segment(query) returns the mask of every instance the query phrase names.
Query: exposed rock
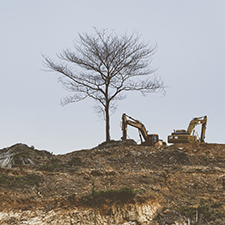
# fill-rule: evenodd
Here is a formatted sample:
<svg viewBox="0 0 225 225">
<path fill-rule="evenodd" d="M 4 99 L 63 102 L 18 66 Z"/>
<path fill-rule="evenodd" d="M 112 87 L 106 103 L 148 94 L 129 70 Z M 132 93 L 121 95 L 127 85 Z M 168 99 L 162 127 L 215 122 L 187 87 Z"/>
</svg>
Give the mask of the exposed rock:
<svg viewBox="0 0 225 225">
<path fill-rule="evenodd" d="M 132 224 L 149 224 L 152 220 L 157 210 L 160 206 L 154 202 L 150 204 L 142 205 L 131 205 L 115 206 L 111 207 L 111 213 L 107 215 L 101 214 L 101 211 L 93 209 L 73 209 L 67 210 L 63 209 L 59 210 L 52 210 L 47 212 L 39 210 L 34 212 L 29 210 L 25 211 L 12 212 L 8 213 L 4 212 L 0 213 L 0 220 L 2 225 L 9 224 L 13 221 L 14 224 L 43 224 L 41 225 L 50 224 L 56 224 L 93 225 L 100 225 L 104 224 L 117 225 L 121 224 L 125 225 Z"/>
</svg>

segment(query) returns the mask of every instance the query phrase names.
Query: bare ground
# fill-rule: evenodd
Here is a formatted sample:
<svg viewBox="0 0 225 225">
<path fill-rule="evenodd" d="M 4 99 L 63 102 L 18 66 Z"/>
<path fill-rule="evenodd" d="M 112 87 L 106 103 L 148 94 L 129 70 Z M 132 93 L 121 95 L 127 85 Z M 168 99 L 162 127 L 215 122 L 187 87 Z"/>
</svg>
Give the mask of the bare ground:
<svg viewBox="0 0 225 225">
<path fill-rule="evenodd" d="M 54 155 L 46 151 L 41 151 L 23 144 L 19 144 L 0 150 L 0 211 L 31 210 L 43 210 L 48 211 L 54 209 L 69 209 L 77 207 L 96 207 L 104 213 L 110 211 L 110 204 L 123 204 L 114 199 L 105 199 L 101 202 L 97 202 L 95 206 L 89 202 L 84 202 L 84 196 L 88 197 L 93 190 L 97 192 L 113 190 L 118 190 L 125 187 L 140 191 L 131 200 L 142 203 L 151 199 L 160 203 L 163 207 L 154 220 L 154 224 L 169 225 L 177 221 L 190 221 L 190 224 L 225 224 L 225 145 L 217 144 L 200 143 L 178 144 L 169 146 L 155 147 L 139 146 L 132 142 L 115 141 L 109 144 L 104 143 L 92 149 L 76 151 L 63 155 Z"/>
</svg>

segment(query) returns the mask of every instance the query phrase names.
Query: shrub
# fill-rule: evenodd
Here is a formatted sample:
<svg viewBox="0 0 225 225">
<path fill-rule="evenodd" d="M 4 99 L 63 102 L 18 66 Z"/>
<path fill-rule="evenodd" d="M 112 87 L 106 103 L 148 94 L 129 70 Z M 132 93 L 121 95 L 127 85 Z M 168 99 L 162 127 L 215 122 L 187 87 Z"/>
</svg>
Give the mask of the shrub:
<svg viewBox="0 0 225 225">
<path fill-rule="evenodd" d="M 190 217 L 190 218 L 195 216 L 196 215 L 196 211 L 197 209 L 198 213 L 202 215 L 202 217 L 208 220 L 210 220 L 212 216 L 212 210 L 210 206 L 205 204 L 205 199 L 201 198 L 199 204 L 200 205 L 196 208 L 194 207 L 184 206 L 180 207 L 180 210 L 179 210 L 181 214 L 187 216 L 185 217 Z"/>
<path fill-rule="evenodd" d="M 106 203 L 108 201 L 118 201 L 122 203 L 123 203 L 134 200 L 133 199 L 136 194 L 137 193 L 141 191 L 136 191 L 129 187 L 123 187 L 118 190 L 114 190 L 100 191 L 99 192 L 94 189 L 91 190 L 91 193 L 82 197 L 81 200 L 84 204 L 86 204 L 90 206 L 95 206 L 97 205 Z"/>
<path fill-rule="evenodd" d="M 185 206 L 181 206 L 180 209 L 181 214 L 187 216 L 188 217 L 192 217 L 195 213 L 197 208 L 193 207 Z"/>
</svg>

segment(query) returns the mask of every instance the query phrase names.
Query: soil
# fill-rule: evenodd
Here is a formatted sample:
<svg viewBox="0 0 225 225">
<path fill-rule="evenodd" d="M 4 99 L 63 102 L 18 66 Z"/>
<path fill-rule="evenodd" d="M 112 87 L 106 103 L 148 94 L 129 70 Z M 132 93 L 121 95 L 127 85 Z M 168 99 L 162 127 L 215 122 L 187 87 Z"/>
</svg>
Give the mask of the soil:
<svg viewBox="0 0 225 225">
<path fill-rule="evenodd" d="M 220 144 L 198 143 L 177 144 L 169 146 L 140 146 L 131 140 L 126 142 L 116 141 L 109 143 L 103 143 L 92 149 L 81 150 L 62 155 L 56 155 L 44 150 L 38 150 L 23 144 L 18 144 L 0 150 L 0 210 L 8 212 L 18 210 L 43 210 L 48 211 L 54 209 L 69 209 L 75 207 L 97 207 L 104 213 L 115 200 L 119 205 L 118 199 L 107 199 L 94 205 L 83 201 L 94 192 L 98 193 L 111 190 L 115 191 L 127 187 L 137 192 L 131 201 L 144 202 L 151 198 L 160 203 L 162 207 L 156 216 L 153 224 L 166 225 L 175 224 L 174 221 L 190 221 L 190 224 L 225 224 L 225 145 Z"/>
</svg>

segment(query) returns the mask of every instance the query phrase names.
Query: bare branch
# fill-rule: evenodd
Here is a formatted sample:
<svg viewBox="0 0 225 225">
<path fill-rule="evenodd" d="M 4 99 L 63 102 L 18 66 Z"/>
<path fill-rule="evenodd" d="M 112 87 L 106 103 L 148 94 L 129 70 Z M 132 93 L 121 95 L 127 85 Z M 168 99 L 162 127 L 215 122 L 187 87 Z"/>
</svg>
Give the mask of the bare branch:
<svg viewBox="0 0 225 225">
<path fill-rule="evenodd" d="M 80 101 L 90 97 L 99 103 L 97 112 L 103 112 L 106 122 L 106 140 L 109 140 L 109 120 L 110 112 L 113 113 L 117 108 L 117 102 L 124 99 L 127 96 L 122 92 L 135 91 L 141 92 L 144 95 L 151 93 L 165 90 L 165 87 L 161 79 L 156 76 L 151 77 L 149 76 L 155 72 L 150 66 L 153 54 L 157 51 L 157 45 L 152 47 L 147 43 L 141 41 L 141 38 L 138 34 L 134 33 L 130 35 L 125 34 L 120 36 L 113 31 L 109 32 L 106 30 L 99 31 L 95 28 L 95 32 L 92 36 L 86 33 L 78 34 L 78 38 L 74 45 L 74 50 L 66 49 L 57 55 L 59 62 L 53 60 L 46 56 L 42 55 L 44 59 L 44 66 L 50 70 L 61 74 L 59 81 L 66 90 L 75 94 L 64 98 L 61 102 L 62 105 Z"/>
</svg>

